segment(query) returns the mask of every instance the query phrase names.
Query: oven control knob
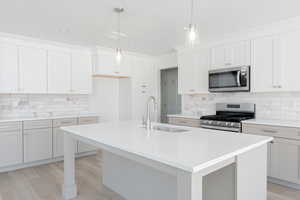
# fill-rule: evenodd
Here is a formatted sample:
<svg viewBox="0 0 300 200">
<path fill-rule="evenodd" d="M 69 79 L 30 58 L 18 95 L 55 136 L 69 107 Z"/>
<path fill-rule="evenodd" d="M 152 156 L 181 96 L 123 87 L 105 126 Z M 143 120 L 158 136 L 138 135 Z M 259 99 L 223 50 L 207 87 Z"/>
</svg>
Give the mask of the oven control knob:
<svg viewBox="0 0 300 200">
<path fill-rule="evenodd" d="M 230 124 L 231 123 L 227 122 L 226 121 L 225 126 L 230 126 Z"/>
<path fill-rule="evenodd" d="M 234 123 L 230 123 L 230 126 L 234 127 L 235 124 Z"/>
</svg>

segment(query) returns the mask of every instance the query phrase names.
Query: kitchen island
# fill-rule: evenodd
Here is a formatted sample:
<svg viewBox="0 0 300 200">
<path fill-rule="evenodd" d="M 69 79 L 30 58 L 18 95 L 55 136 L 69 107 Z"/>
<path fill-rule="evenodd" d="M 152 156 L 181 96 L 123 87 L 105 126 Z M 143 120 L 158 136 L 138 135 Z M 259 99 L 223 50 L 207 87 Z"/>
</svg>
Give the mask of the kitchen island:
<svg viewBox="0 0 300 200">
<path fill-rule="evenodd" d="M 101 148 L 103 153 L 103 184 L 128 200 L 229 200 L 266 200 L 267 185 L 267 143 L 272 141 L 272 137 L 249 135 L 197 128 L 181 127 L 157 124 L 155 130 L 148 131 L 137 121 L 121 122 L 77 126 L 61 128 L 65 132 L 64 149 L 64 180 L 63 193 L 64 199 L 71 199 L 77 196 L 77 188 L 75 180 L 75 167 L 74 142 L 78 140 Z"/>
</svg>

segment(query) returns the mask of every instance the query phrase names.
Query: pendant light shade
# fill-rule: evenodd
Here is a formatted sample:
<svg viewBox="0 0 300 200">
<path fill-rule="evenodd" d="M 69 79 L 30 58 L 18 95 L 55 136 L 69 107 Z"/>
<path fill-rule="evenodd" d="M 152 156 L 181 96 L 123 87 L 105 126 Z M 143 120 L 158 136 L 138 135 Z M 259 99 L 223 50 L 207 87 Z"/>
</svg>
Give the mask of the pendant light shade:
<svg viewBox="0 0 300 200">
<path fill-rule="evenodd" d="M 117 65 L 120 65 L 122 61 L 123 58 L 122 51 L 120 48 L 117 48 L 116 51 L 116 61 Z"/>
<path fill-rule="evenodd" d="M 116 55 L 115 60 L 116 58 L 116 63 L 117 65 L 121 65 L 121 64 L 123 57 L 122 53 L 120 37 L 121 37 L 121 32 L 120 19 L 121 21 L 120 16 L 123 11 L 124 13 L 124 8 L 115 8 L 114 10 L 118 15 L 118 47 L 116 49 Z"/>
<path fill-rule="evenodd" d="M 187 43 L 191 46 L 193 46 L 196 42 L 198 39 L 198 34 L 196 24 L 194 22 L 194 0 L 191 0 L 190 9 L 191 9 L 190 12 L 190 23 L 187 29 Z"/>
</svg>

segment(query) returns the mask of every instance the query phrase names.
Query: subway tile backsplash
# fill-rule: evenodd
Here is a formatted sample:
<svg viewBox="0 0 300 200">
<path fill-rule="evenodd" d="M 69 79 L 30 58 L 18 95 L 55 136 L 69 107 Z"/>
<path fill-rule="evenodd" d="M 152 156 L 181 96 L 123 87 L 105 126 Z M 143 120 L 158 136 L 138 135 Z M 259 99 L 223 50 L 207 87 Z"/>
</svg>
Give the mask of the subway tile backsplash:
<svg viewBox="0 0 300 200">
<path fill-rule="evenodd" d="M 39 116 L 60 115 L 68 114 L 77 114 L 83 112 L 88 112 L 88 95 L 49 95 L 41 94 L 27 95 L 19 94 L 21 95 L 11 94 L 0 95 L 0 117 L 16 117 Z"/>
<path fill-rule="evenodd" d="M 228 103 L 256 103 L 256 118 L 261 119 L 268 119 L 291 120 L 300 120 L 300 92 L 285 92 L 283 93 L 222 93 L 218 94 L 188 95 L 183 95 L 182 100 L 182 113 L 190 115 L 206 115 L 215 113 L 215 104 L 219 102 Z"/>
</svg>

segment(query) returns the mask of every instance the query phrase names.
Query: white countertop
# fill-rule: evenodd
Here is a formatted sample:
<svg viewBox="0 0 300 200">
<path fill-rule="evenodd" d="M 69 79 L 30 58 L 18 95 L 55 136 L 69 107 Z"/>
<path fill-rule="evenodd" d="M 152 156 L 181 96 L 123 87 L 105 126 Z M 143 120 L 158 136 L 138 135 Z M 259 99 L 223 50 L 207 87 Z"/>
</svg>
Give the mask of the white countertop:
<svg viewBox="0 0 300 200">
<path fill-rule="evenodd" d="M 282 120 L 278 120 L 262 119 L 253 119 L 249 120 L 246 120 L 241 123 L 246 124 L 254 124 L 263 125 L 276 126 L 291 127 L 300 128 L 300 121 L 294 121 Z"/>
<path fill-rule="evenodd" d="M 70 114 L 65 114 L 49 116 L 39 116 L 33 117 L 35 116 L 31 116 L 25 117 L 27 116 L 13 117 L 0 117 L 0 123 L 7 122 L 27 121 L 32 120 L 37 120 L 58 119 L 69 118 L 86 117 L 93 117 L 91 116 L 99 117 L 99 114 L 95 113 L 88 113 L 84 112 L 86 113 Z"/>
<path fill-rule="evenodd" d="M 218 163 L 226 160 L 260 146 L 272 140 L 272 138 L 268 137 L 235 133 L 197 128 L 185 127 L 179 127 L 190 131 L 179 133 L 171 133 L 154 130 L 149 132 L 140 125 L 140 122 L 134 121 L 128 121 L 124 122 L 104 123 L 99 124 L 64 127 L 61 129 L 72 134 L 78 139 L 82 138 L 83 140 L 90 141 L 99 145 L 120 150 L 128 153 L 133 154 L 183 170 L 194 173 Z M 163 125 L 165 126 L 178 127 L 171 125 Z"/>
<path fill-rule="evenodd" d="M 200 116 L 187 115 L 183 114 L 171 114 L 166 116 L 171 117 L 182 118 L 193 119 L 199 119 L 200 121 Z"/>
</svg>

